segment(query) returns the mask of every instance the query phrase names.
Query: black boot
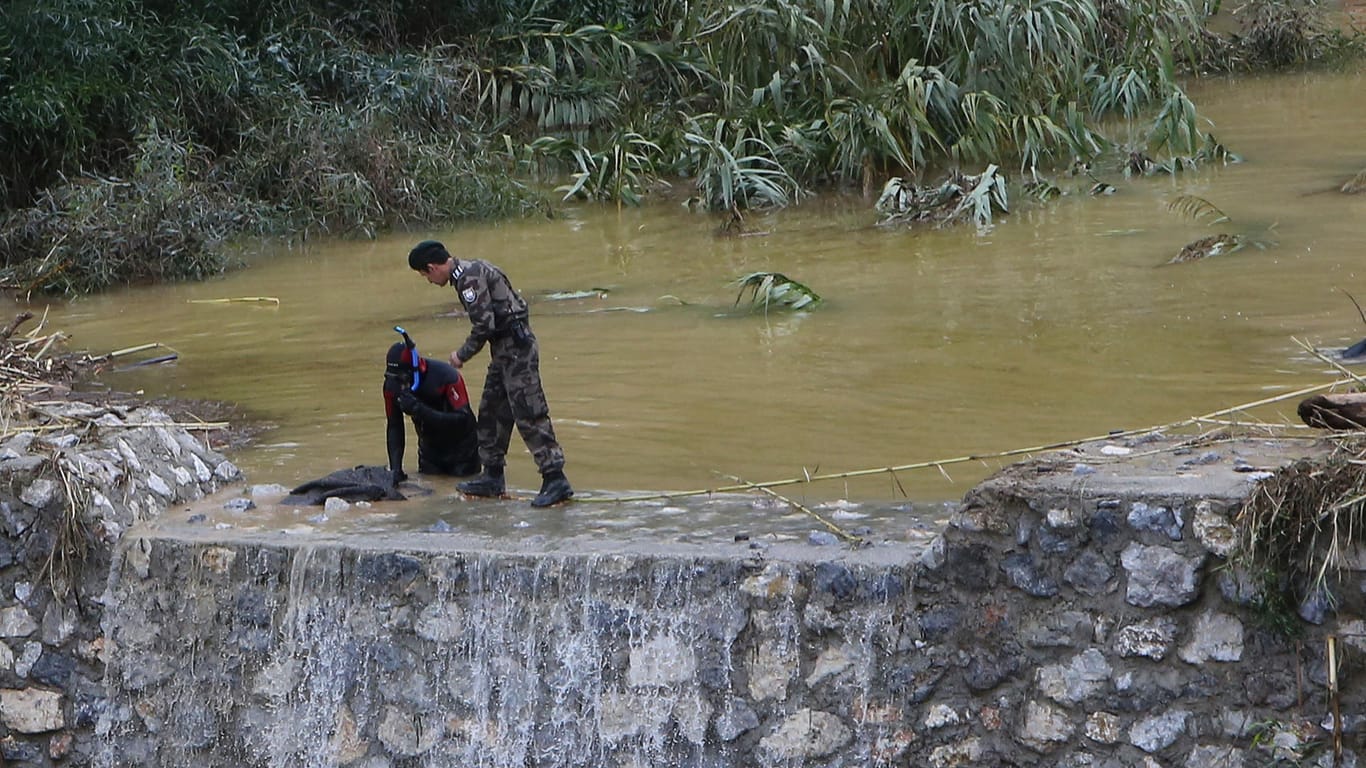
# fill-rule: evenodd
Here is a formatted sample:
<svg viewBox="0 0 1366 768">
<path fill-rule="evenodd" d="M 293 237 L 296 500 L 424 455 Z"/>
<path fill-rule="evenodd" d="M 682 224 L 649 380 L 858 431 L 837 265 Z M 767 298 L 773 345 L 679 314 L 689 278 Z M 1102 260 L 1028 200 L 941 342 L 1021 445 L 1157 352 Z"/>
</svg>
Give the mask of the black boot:
<svg viewBox="0 0 1366 768">
<path fill-rule="evenodd" d="M 504 495 L 505 489 L 503 466 L 488 466 L 477 477 L 458 483 L 457 489 L 466 495 L 480 497 L 500 497 Z"/>
<path fill-rule="evenodd" d="M 543 483 L 539 493 L 531 502 L 532 507 L 547 507 L 570 499 L 573 495 L 573 490 L 563 472 L 558 470 L 543 474 Z"/>
</svg>

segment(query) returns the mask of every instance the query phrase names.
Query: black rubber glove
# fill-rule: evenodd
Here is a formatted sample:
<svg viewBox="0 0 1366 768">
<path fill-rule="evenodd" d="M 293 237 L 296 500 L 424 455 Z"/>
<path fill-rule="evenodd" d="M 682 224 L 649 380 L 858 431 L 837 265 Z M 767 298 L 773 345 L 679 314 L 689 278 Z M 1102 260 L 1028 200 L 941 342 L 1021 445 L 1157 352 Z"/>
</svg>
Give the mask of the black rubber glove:
<svg viewBox="0 0 1366 768">
<path fill-rule="evenodd" d="M 397 394 L 395 400 L 399 410 L 405 414 L 412 415 L 423 405 L 411 390 L 404 389 Z"/>
</svg>

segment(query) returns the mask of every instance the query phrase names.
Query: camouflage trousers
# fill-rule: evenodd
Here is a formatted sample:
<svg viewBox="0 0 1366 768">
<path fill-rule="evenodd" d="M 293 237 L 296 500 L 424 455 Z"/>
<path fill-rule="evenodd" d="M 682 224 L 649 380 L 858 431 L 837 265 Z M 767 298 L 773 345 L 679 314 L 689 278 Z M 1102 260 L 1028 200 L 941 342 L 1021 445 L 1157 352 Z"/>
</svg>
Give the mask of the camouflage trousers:
<svg viewBox="0 0 1366 768">
<path fill-rule="evenodd" d="M 477 420 L 480 459 L 485 467 L 503 467 L 510 443 L 512 430 L 515 425 L 542 474 L 562 469 L 565 462 L 563 452 L 556 439 L 539 371 L 539 344 L 529 328 L 520 333 L 491 341 L 489 346 L 491 357 L 484 384 Z"/>
</svg>

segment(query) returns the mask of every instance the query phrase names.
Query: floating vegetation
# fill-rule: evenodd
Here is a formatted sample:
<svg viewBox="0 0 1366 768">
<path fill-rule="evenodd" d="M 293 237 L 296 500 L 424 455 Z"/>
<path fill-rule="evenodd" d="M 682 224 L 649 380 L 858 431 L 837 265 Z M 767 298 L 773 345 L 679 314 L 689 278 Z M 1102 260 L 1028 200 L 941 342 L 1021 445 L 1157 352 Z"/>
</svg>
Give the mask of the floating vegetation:
<svg viewBox="0 0 1366 768">
<path fill-rule="evenodd" d="M 736 207 L 727 212 L 715 231 L 717 237 L 745 237 L 765 236 L 770 233 L 765 230 L 755 230 L 748 225 L 742 211 Z"/>
<path fill-rule="evenodd" d="M 1201 260 L 1206 258 L 1234 253 L 1250 245 L 1263 250 L 1270 241 L 1269 233 L 1274 224 L 1254 233 L 1220 233 L 1198 239 L 1185 245 L 1179 253 L 1166 263 L 1171 264 Z M 1168 210 L 1182 215 L 1190 219 L 1211 225 L 1232 223 L 1232 218 L 1211 202 L 1194 195 L 1180 195 L 1167 204 Z"/>
<path fill-rule="evenodd" d="M 1205 134 L 1205 142 L 1201 149 L 1196 153 L 1194 159 L 1200 162 L 1217 162 L 1225 164 L 1243 163 L 1243 157 L 1233 152 L 1220 142 L 1211 134 Z"/>
<path fill-rule="evenodd" d="M 1141 176 L 1152 174 L 1159 164 L 1151 158 L 1147 153 L 1137 150 L 1131 150 L 1128 155 L 1128 158 L 1124 165 L 1124 172 L 1126 176 L 1136 175 Z"/>
<path fill-rule="evenodd" d="M 557 291 L 542 294 L 539 298 L 548 301 L 565 301 L 592 298 L 596 298 L 601 299 L 606 297 L 612 290 L 604 287 L 591 287 L 586 289 Z"/>
<path fill-rule="evenodd" d="M 971 220 L 981 227 L 991 226 L 994 212 L 1008 213 L 1007 182 L 996 165 L 989 165 L 980 175 L 970 176 L 955 172 L 936 187 L 923 187 L 909 184 L 900 177 L 893 177 L 885 185 L 875 207 L 884 217 L 878 222 L 879 226 L 930 222 L 938 226 Z"/>
<path fill-rule="evenodd" d="M 1169 149 L 1179 146 L 1188 150 L 1197 140 L 1203 143 L 1188 154 L 1156 157 L 1144 147 L 1116 146 L 1088 159 L 1074 159 L 1064 174 L 1084 183 L 1089 180 L 1089 185 L 1074 190 L 1092 197 L 1110 196 L 1119 191 L 1115 185 L 1097 176 L 1093 169 L 1104 167 L 1121 173 L 1125 179 L 1163 174 L 1174 175 L 1182 171 L 1192 170 L 1210 162 L 1229 163 L 1241 162 L 1241 158 L 1233 153 L 1210 134 L 1199 132 L 1190 121 L 1193 116 L 1190 105 L 1180 98 L 1175 98 L 1165 118 L 1155 126 L 1154 131 L 1161 139 L 1160 146 Z M 1022 185 L 1025 195 L 1041 202 L 1047 202 L 1072 190 L 1064 191 L 1056 182 L 1041 178 L 1036 175 L 1035 179 Z M 1182 195 L 1168 209 L 1197 218 L 1203 214 L 1201 204 L 1213 208 L 1209 203 L 1196 197 Z"/>
<path fill-rule="evenodd" d="M 1167 204 L 1168 210 L 1182 214 L 1194 220 L 1199 221 L 1203 219 L 1205 223 L 1212 224 L 1230 221 L 1229 217 L 1216 206 L 1200 197 L 1189 195 L 1180 195 Z"/>
<path fill-rule="evenodd" d="M 1212 134 L 1196 132 L 1202 139 L 1201 146 L 1189 155 L 1175 154 L 1159 161 L 1142 150 L 1131 150 L 1124 166 L 1124 176 L 1151 176 L 1159 174 L 1175 175 L 1181 172 L 1193 170 L 1210 163 L 1229 164 L 1242 162 L 1242 158 L 1217 140 Z"/>
<path fill-rule="evenodd" d="M 1218 234 L 1199 239 L 1184 246 L 1180 252 L 1167 263 L 1172 264 L 1201 260 L 1210 257 L 1230 254 L 1242 249 L 1248 244 L 1247 240 L 1239 235 L 1227 234 Z"/>
<path fill-rule="evenodd" d="M 1048 202 L 1065 194 L 1082 193 L 1094 197 L 1113 195 L 1117 190 L 1115 186 L 1096 177 L 1092 171 L 1089 163 L 1078 160 L 1067 170 L 1066 175 L 1073 178 L 1082 177 L 1090 181 L 1090 185 L 1065 192 L 1055 181 L 1037 176 L 1032 180 L 1023 184 L 1022 188 L 1026 196 L 1042 203 Z"/>
<path fill-rule="evenodd" d="M 97 366 L 101 366 L 111 361 L 137 353 L 153 350 L 165 350 L 161 354 L 124 364 L 113 369 L 120 372 L 137 368 L 173 362 L 179 360 L 179 352 L 172 348 L 159 342 L 152 342 L 118 350 L 91 359 Z"/>
<path fill-rule="evenodd" d="M 1366 190 L 1366 168 L 1341 185 L 1340 191 L 1345 194 L 1356 194 Z"/>
<path fill-rule="evenodd" d="M 1023 185 L 1024 192 L 1030 197 L 1040 201 L 1045 202 L 1061 196 L 1063 193 L 1060 187 L 1048 179 L 1037 178 L 1028 182 Z"/>
<path fill-rule="evenodd" d="M 821 297 L 808 287 L 780 273 L 772 272 L 755 272 L 740 278 L 734 283 L 740 287 L 735 303 L 737 307 L 748 291 L 752 306 L 767 309 L 774 306 L 795 311 L 808 310 L 817 306 L 822 301 Z"/>
<path fill-rule="evenodd" d="M 188 300 L 187 303 L 194 304 L 221 304 L 244 303 L 269 303 L 279 307 L 280 303 L 279 298 L 261 296 L 259 297 L 236 297 L 209 299 L 200 299 Z"/>
</svg>

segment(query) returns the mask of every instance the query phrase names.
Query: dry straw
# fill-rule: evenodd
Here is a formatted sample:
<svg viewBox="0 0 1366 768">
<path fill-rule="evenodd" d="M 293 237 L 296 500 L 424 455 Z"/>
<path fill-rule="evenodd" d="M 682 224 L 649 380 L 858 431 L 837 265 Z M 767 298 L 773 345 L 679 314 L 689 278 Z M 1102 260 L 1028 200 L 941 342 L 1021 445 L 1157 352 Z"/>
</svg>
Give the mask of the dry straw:
<svg viewBox="0 0 1366 768">
<path fill-rule="evenodd" d="M 95 356 L 60 352 L 67 337 L 61 332 L 45 333 L 47 312 L 25 333 L 18 330 L 36 316 L 25 310 L 0 330 L 0 440 L 21 432 L 41 433 L 67 430 L 77 427 L 90 419 L 63 411 L 58 407 L 68 402 L 62 398 L 76 378 L 98 370 L 105 364 L 145 351 L 160 348 L 171 352 L 158 360 L 173 359 L 179 355 L 173 349 L 159 342 L 138 345 Z M 228 424 L 220 422 L 166 422 L 155 424 L 129 424 L 130 428 L 145 426 L 180 427 L 189 430 L 209 430 L 226 428 Z M 36 423 L 34 416 L 40 417 L 44 423 Z"/>
</svg>

